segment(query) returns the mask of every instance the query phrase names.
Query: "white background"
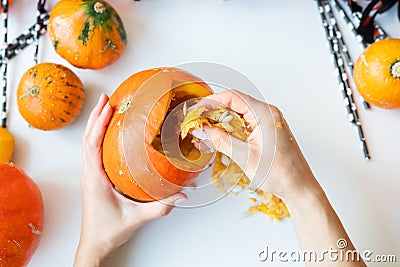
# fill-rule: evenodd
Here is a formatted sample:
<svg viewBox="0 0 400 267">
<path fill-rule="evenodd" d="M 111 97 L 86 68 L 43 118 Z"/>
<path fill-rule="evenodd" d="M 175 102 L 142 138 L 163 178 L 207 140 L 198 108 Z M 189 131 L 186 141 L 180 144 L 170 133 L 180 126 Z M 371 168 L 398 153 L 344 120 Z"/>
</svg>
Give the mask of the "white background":
<svg viewBox="0 0 400 267">
<path fill-rule="evenodd" d="M 111 94 L 122 81 L 135 72 L 152 67 L 169 66 L 195 61 L 206 61 L 220 63 L 236 69 L 250 78 L 270 101 L 282 109 L 318 180 L 322 185 L 358 250 L 370 249 L 377 254 L 396 254 L 400 259 L 400 214 L 399 210 L 400 196 L 400 110 L 389 111 L 376 108 L 366 111 L 361 108 L 360 113 L 372 158 L 369 162 L 363 160 L 355 131 L 347 121 L 320 21 L 314 1 L 285 0 L 243 1 L 197 0 L 144 0 L 137 2 L 130 0 L 115 0 L 111 2 L 123 19 L 128 36 L 128 44 L 122 58 L 113 65 L 99 71 L 75 69 L 56 54 L 47 36 L 41 39 L 40 60 L 65 64 L 77 73 L 84 83 L 87 97 L 81 116 L 69 127 L 60 131 L 46 132 L 30 129 L 18 113 L 15 97 L 18 81 L 25 70 L 33 64 L 33 46 L 9 62 L 9 129 L 17 139 L 14 162 L 25 170 L 39 185 L 42 191 L 45 205 L 45 228 L 41 244 L 29 267 L 71 266 L 79 239 L 81 212 L 81 199 L 79 185 L 81 166 L 81 148 L 80 139 L 89 113 L 102 91 Z M 246 194 L 237 197 L 231 196 L 204 208 L 188 210 L 178 208 L 165 218 L 152 222 L 141 229 L 133 239 L 115 253 L 110 260 L 112 266 L 260 266 L 267 265 L 258 261 L 257 254 L 267 245 L 272 249 L 298 250 L 292 223 L 289 219 L 282 223 L 272 222 L 264 215 L 256 215 L 246 218 L 242 216 L 249 204 Z M 35 22 L 35 0 L 15 0 L 10 9 L 10 41 Z M 393 10 L 380 19 L 393 36 L 399 36 L 400 32 L 395 12 Z M 355 59 L 361 50 L 353 44 L 352 54 Z M 49 8 L 57 1 L 50 1 Z"/>
</svg>

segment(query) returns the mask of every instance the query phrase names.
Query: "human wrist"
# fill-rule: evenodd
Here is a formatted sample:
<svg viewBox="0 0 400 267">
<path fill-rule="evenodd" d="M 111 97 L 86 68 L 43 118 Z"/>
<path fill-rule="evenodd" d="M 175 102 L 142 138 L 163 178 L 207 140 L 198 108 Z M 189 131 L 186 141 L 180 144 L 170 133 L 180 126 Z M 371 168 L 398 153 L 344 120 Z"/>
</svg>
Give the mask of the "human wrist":
<svg viewBox="0 0 400 267">
<path fill-rule="evenodd" d="M 316 211 L 314 210 L 320 209 L 324 209 L 325 205 L 330 205 L 325 193 L 318 183 L 315 180 L 315 184 L 304 186 L 292 191 L 292 193 L 290 196 L 283 199 L 288 208 L 292 218 L 295 220 L 297 218 L 305 215 L 308 213 L 312 213 Z"/>
<path fill-rule="evenodd" d="M 100 266 L 102 262 L 108 254 L 107 252 L 100 248 L 94 247 L 96 246 L 89 244 L 91 243 L 86 242 L 81 239 L 77 250 L 74 263 L 74 267 L 98 267 Z"/>
</svg>

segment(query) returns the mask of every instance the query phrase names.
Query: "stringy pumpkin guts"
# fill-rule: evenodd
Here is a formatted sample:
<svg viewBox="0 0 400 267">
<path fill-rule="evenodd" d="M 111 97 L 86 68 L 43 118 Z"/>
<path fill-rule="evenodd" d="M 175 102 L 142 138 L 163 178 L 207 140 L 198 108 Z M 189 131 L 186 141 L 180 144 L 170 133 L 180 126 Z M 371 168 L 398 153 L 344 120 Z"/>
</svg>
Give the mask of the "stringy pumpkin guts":
<svg viewBox="0 0 400 267">
<path fill-rule="evenodd" d="M 183 113 L 187 113 L 184 119 L 180 125 L 181 131 L 181 138 L 184 139 L 193 129 L 202 129 L 204 124 L 220 128 L 224 130 L 234 137 L 245 142 L 250 133 L 246 130 L 244 119 L 234 112 L 225 108 L 219 108 L 215 110 L 208 110 L 204 107 L 201 108 L 195 108 L 188 112 Z M 231 188 L 235 186 L 243 191 L 245 189 L 249 189 L 250 180 L 235 162 L 228 157 L 218 152 L 214 161 L 212 169 L 212 175 L 211 179 L 215 182 L 217 189 L 227 193 Z M 279 197 L 260 189 L 256 191 L 255 197 L 248 198 L 255 204 L 249 207 L 247 214 L 253 214 L 259 212 L 266 214 L 272 219 L 279 221 L 286 217 L 290 217 L 287 207 Z M 231 190 L 230 193 L 237 193 L 238 191 Z M 224 163 L 223 156 L 228 159 Z M 193 142 L 198 140 L 193 136 Z"/>
</svg>

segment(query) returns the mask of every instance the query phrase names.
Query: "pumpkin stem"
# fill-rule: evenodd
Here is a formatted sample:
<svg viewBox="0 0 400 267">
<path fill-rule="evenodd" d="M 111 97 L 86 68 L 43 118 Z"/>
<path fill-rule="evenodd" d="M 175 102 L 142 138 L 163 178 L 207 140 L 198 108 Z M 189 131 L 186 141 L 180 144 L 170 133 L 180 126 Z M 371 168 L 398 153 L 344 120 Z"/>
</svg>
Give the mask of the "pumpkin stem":
<svg viewBox="0 0 400 267">
<path fill-rule="evenodd" d="M 29 89 L 26 93 L 20 96 L 20 100 L 21 100 L 28 96 L 36 97 L 39 94 L 40 90 L 38 86 L 33 86 L 33 87 Z"/>
<path fill-rule="evenodd" d="M 390 73 L 393 78 L 400 78 L 400 60 L 396 60 L 390 67 Z"/>
<path fill-rule="evenodd" d="M 105 12 L 106 10 L 106 8 L 104 4 L 100 2 L 96 2 L 94 5 L 94 9 L 96 13 L 100 13 L 101 14 Z"/>
</svg>

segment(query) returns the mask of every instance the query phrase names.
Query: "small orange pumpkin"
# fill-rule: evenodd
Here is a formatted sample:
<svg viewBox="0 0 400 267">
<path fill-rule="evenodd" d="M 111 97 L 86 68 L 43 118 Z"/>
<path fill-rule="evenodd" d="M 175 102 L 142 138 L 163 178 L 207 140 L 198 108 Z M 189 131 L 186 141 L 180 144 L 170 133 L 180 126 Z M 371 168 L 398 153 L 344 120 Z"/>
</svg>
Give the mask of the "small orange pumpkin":
<svg viewBox="0 0 400 267">
<path fill-rule="evenodd" d="M 72 71 L 62 65 L 50 63 L 41 63 L 27 70 L 19 82 L 17 93 L 17 102 L 20 113 L 25 120 L 32 126 L 41 130 L 53 130 L 65 127 L 72 123 L 80 113 L 84 103 L 85 95 L 82 82 Z"/>
<path fill-rule="evenodd" d="M 103 0 L 61 0 L 53 8 L 51 12 L 47 29 L 56 52 L 74 66 L 82 68 L 97 69 L 105 67 L 115 62 L 121 55 L 125 48 L 127 40 L 125 30 L 121 19 L 112 6 Z"/>
<path fill-rule="evenodd" d="M 354 80 L 357 88 L 361 96 L 368 102 L 376 106 L 387 109 L 391 109 L 400 108 L 400 39 L 389 38 L 381 40 L 370 45 L 359 57 L 354 67 Z"/>
<path fill-rule="evenodd" d="M 0 266 L 9 267 L 19 267 L 26 266 L 39 245 L 44 223 L 44 210 L 42 198 L 40 190 L 33 180 L 28 177 L 25 173 L 14 164 L 2 163 L 0 166 Z"/>
<path fill-rule="evenodd" d="M 114 108 L 114 113 L 106 132 L 103 144 L 103 163 L 109 178 L 116 188 L 124 194 L 136 200 L 143 201 L 150 201 L 167 197 L 181 190 L 182 186 L 190 184 L 194 178 L 198 176 L 199 172 L 180 169 L 170 161 L 165 154 L 160 144 L 160 131 L 165 118 L 172 108 L 189 99 L 209 95 L 213 92 L 205 83 L 198 78 L 184 71 L 174 68 L 160 68 L 143 71 L 131 76 L 118 87 L 109 100 L 110 105 Z M 191 151 L 195 148 L 188 138 L 187 140 L 180 140 L 181 150 Z"/>
</svg>

